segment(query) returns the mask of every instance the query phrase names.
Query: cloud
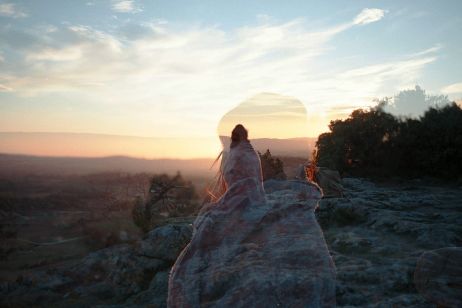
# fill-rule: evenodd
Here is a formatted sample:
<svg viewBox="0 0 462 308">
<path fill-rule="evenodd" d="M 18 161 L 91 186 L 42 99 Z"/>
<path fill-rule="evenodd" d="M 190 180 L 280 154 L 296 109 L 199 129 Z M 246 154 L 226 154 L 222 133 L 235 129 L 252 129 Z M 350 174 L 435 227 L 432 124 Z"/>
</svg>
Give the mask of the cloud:
<svg viewBox="0 0 462 308">
<path fill-rule="evenodd" d="M 425 90 L 417 85 L 410 89 L 406 89 L 402 90 L 393 97 L 391 105 L 385 105 L 385 110 L 389 112 L 398 116 L 412 117 L 415 118 L 423 115 L 426 110 L 431 107 L 443 106 L 449 103 L 449 101 L 447 97 L 443 95 L 432 95 L 427 94 Z"/>
<path fill-rule="evenodd" d="M 0 84 L 0 92 L 11 92 L 12 90 L 12 89 L 2 84 Z"/>
<path fill-rule="evenodd" d="M 412 57 L 425 56 L 423 55 L 433 54 L 436 52 L 437 52 L 443 48 L 443 45 L 439 43 L 434 46 L 429 48 L 410 55 Z"/>
<path fill-rule="evenodd" d="M 121 0 L 123 1 L 118 0 L 113 2 L 112 9 L 117 12 L 122 13 L 134 13 L 142 11 L 141 9 L 136 7 L 133 0 Z"/>
<path fill-rule="evenodd" d="M 78 48 L 77 46 L 71 46 L 73 47 L 55 49 L 51 48 L 46 48 L 34 53 L 29 54 L 26 58 L 28 62 L 29 61 L 35 62 L 36 61 L 69 61 L 78 60 L 82 55 L 82 48 Z"/>
<path fill-rule="evenodd" d="M 0 15 L 14 18 L 22 18 L 27 17 L 27 14 L 22 11 L 16 7 L 16 5 L 12 3 L 0 3 Z"/>
<path fill-rule="evenodd" d="M 338 24 L 327 28 L 315 29 L 308 27 L 302 18 L 282 23 L 266 20 L 253 26 L 246 26 L 226 31 L 216 26 L 193 25 L 183 27 L 163 21 L 155 21 L 148 23 L 130 22 L 108 32 L 82 25 L 61 26 L 54 32 L 28 31 L 24 36 L 32 44 L 17 48 L 18 33 L 2 33 L 5 45 L 16 52 L 19 60 L 12 69 L 0 71 L 0 82 L 18 96 L 37 96 L 71 92 L 73 97 L 102 108 L 118 107 L 133 115 L 130 131 L 108 131 L 112 133 L 137 134 L 141 131 L 163 131 L 168 126 L 168 134 L 179 135 L 183 132 L 214 132 L 218 119 L 234 105 L 260 92 L 273 92 L 295 97 L 307 104 L 309 113 L 327 121 L 332 115 L 330 110 L 334 105 L 345 104 L 363 106 L 374 98 L 392 94 L 389 89 L 398 89 L 416 82 L 423 68 L 437 59 L 437 48 L 409 55 L 342 68 L 332 65 L 332 59 L 324 56 L 331 50 L 330 42 L 340 33 L 355 26 L 352 22 Z M 112 124 L 106 126 L 117 130 L 121 125 Z M 172 117 L 179 124 L 172 128 Z M 149 115 L 156 115 L 156 120 L 149 119 Z M 125 121 L 130 117 L 125 117 L 116 121 Z"/>
<path fill-rule="evenodd" d="M 362 25 L 372 23 L 378 21 L 383 18 L 386 12 L 385 10 L 375 8 L 369 9 L 370 8 L 365 8 L 356 16 L 353 22 L 356 25 Z"/>
<path fill-rule="evenodd" d="M 462 82 L 457 83 L 451 84 L 446 86 L 441 89 L 441 92 L 447 94 L 457 94 L 462 93 Z"/>
</svg>

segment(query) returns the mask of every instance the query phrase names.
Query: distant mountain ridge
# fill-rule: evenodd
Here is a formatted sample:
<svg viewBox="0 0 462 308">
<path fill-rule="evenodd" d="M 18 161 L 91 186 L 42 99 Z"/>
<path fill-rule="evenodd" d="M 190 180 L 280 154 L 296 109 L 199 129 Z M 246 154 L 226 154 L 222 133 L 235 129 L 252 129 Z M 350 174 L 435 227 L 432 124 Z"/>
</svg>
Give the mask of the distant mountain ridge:
<svg viewBox="0 0 462 308">
<path fill-rule="evenodd" d="M 0 132 L 0 153 L 40 156 L 69 157 L 111 157 L 115 156 L 142 157 L 156 159 L 171 158 L 175 159 L 208 158 L 212 159 L 216 157 L 221 149 L 219 137 L 195 137 L 167 138 L 124 136 L 97 134 L 70 133 Z M 280 155 L 294 157 L 309 157 L 313 149 L 317 138 L 302 137 L 281 139 L 271 138 L 262 138 L 250 139 L 256 151 L 264 152 L 268 149 L 275 155 Z M 229 146 L 229 137 L 223 137 L 225 147 Z"/>
<path fill-rule="evenodd" d="M 302 157 L 306 158 L 310 157 L 311 153 L 314 148 L 317 138 L 300 137 L 298 138 L 289 138 L 285 139 L 269 138 L 258 138 L 250 140 L 255 150 L 264 153 L 268 148 L 273 155 L 295 157 Z M 230 143 L 230 137 L 226 136 L 220 136 L 226 148 Z"/>
<path fill-rule="evenodd" d="M 91 158 L 83 157 L 51 157 L 22 155 L 0 154 L 0 175 L 31 175 L 35 174 L 39 175 L 48 174 L 64 175 L 98 173 L 102 172 L 155 173 L 174 173 L 178 171 L 186 175 L 194 175 L 207 176 L 212 174 L 217 170 L 209 170 L 214 159 L 145 159 L 120 156 Z"/>
</svg>

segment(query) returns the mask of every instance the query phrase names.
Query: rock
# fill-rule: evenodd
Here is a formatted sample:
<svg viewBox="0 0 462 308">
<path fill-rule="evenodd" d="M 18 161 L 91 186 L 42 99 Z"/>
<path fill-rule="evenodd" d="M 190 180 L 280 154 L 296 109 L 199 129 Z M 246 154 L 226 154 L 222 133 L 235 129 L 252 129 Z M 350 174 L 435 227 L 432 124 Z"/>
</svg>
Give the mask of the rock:
<svg viewBox="0 0 462 308">
<path fill-rule="evenodd" d="M 82 307 L 103 305 L 110 306 L 144 306 L 165 307 L 167 298 L 168 275 L 171 265 L 191 236 L 191 225 L 167 225 L 154 230 L 136 246 L 125 244 L 109 247 L 89 254 L 76 264 L 57 269 L 36 272 L 20 277 L 16 283 L 2 285 L 0 292 L 1 297 L 0 306 L 44 306 L 48 305 L 65 307 L 69 306 Z"/>
<path fill-rule="evenodd" d="M 321 196 L 319 189 L 308 182 L 271 180 L 265 182 L 266 202 L 252 201 L 254 197 L 246 197 L 245 190 L 241 187 L 232 187 L 217 204 L 213 206 L 195 222 L 196 229 L 191 242 L 180 255 L 173 268 L 169 283 L 168 307 L 328 307 L 335 306 L 335 269 L 327 248 L 320 228 L 315 219 L 314 211 Z"/>
<path fill-rule="evenodd" d="M 414 279 L 417 290 L 428 300 L 441 306 L 448 307 L 462 307 L 462 247 L 448 247 L 426 252 L 419 258 L 415 272 Z"/>
<path fill-rule="evenodd" d="M 116 303 L 126 299 L 127 297 L 147 290 L 152 279 L 158 271 L 164 271 L 169 269 L 170 265 L 167 261 L 140 254 L 138 251 L 129 245 L 120 245 L 98 251 L 89 255 L 67 272 L 74 280 L 79 282 L 80 287 L 73 292 L 79 297 L 90 297 L 96 300 L 110 300 L 111 303 Z M 168 246 L 168 240 L 173 240 L 170 236 L 163 245 Z M 161 238 L 158 233 L 157 241 L 161 241 Z M 141 242 L 150 242 L 149 238 Z"/>
<path fill-rule="evenodd" d="M 0 299 L 0 306 L 3 307 L 52 307 L 54 303 L 55 303 L 61 300 L 62 296 L 58 293 L 47 290 L 42 290 L 34 288 L 18 288 L 14 291 L 6 295 L 2 295 Z"/>
<path fill-rule="evenodd" d="M 337 271 L 337 302 L 338 306 L 393 307 L 434 307 L 433 304 L 419 294 L 414 283 L 414 273 L 418 259 L 425 250 L 449 246 L 460 246 L 462 230 L 462 218 L 460 214 L 460 200 L 462 194 L 454 188 L 426 186 L 422 183 L 413 185 L 389 184 L 375 184 L 368 180 L 357 178 L 343 178 L 342 183 L 345 189 L 343 198 L 330 198 L 321 200 L 316 215 L 323 229 L 330 251 L 334 258 Z"/>
<path fill-rule="evenodd" d="M 316 214 L 321 225 L 321 226 L 326 227 L 339 226 L 358 225 L 367 222 L 369 216 L 371 212 L 371 209 L 359 203 L 354 202 L 354 200 L 341 199 L 333 198 L 327 199 L 322 199 L 319 204 L 319 208 Z"/>
<path fill-rule="evenodd" d="M 339 172 L 335 170 L 331 170 L 327 168 L 323 167 L 317 167 L 315 173 L 315 181 L 322 189 L 325 197 L 342 197 L 344 189 L 342 185 L 341 178 Z"/>
<path fill-rule="evenodd" d="M 359 236 L 352 232 L 347 232 L 345 233 L 340 233 L 334 241 L 332 242 L 331 247 L 336 251 L 345 253 L 346 252 L 363 252 L 370 249 L 372 245 L 372 240 L 364 237 Z"/>
<path fill-rule="evenodd" d="M 192 225 L 168 225 L 157 228 L 149 232 L 144 240 L 139 243 L 137 250 L 137 252 L 141 255 L 166 261 L 170 264 L 173 264 L 179 254 L 188 243 L 190 241 L 192 234 Z"/>
<path fill-rule="evenodd" d="M 342 185 L 342 180 L 338 171 L 329 169 L 325 167 L 318 167 L 309 164 L 305 165 L 299 165 L 295 173 L 296 173 L 295 178 L 305 181 L 308 180 L 314 180 L 321 188 L 325 197 L 331 198 L 332 197 L 334 198 L 343 197 L 343 193 L 344 189 Z"/>
<path fill-rule="evenodd" d="M 126 304 L 131 305 L 144 306 L 148 306 L 150 305 L 157 308 L 162 308 L 167 306 L 168 282 L 169 275 L 169 271 L 163 271 L 157 273 L 154 278 L 151 282 L 148 289 L 134 296 L 127 301 Z"/>
<path fill-rule="evenodd" d="M 360 178 L 343 178 L 342 183 L 344 188 L 343 197 L 320 199 L 316 214 L 336 266 L 336 303 L 340 307 L 435 307 L 438 299 L 451 298 L 460 286 L 460 254 L 452 251 L 462 245 L 462 218 L 460 214 L 462 193 L 459 187 L 426 185 L 424 181 L 393 184 L 374 183 Z M 271 274 L 280 286 L 263 287 L 261 292 L 275 294 L 265 299 L 291 297 L 311 286 L 316 286 L 316 279 L 310 280 L 310 269 L 319 256 L 313 256 L 307 247 L 316 243 L 315 239 L 321 232 L 312 221 L 316 203 L 307 202 L 312 191 L 305 183 L 297 181 L 266 181 L 265 185 L 266 199 L 271 207 L 254 208 L 247 212 L 245 206 L 253 195 L 240 199 L 239 208 L 233 208 L 226 214 L 207 217 L 204 223 L 210 224 L 212 232 L 208 242 L 216 254 L 203 257 L 210 262 L 215 258 L 222 258 L 222 267 L 212 265 L 211 282 L 203 285 L 210 287 L 204 293 L 223 297 L 233 292 L 239 292 L 239 287 L 229 290 L 233 284 L 246 286 L 250 291 L 242 290 L 251 298 L 253 290 L 271 279 L 261 280 L 261 273 Z M 77 264 L 39 270 L 30 269 L 15 282 L 0 283 L 0 307 L 165 307 L 168 274 L 174 259 L 191 236 L 191 227 L 178 221 L 173 225 L 154 230 L 138 243 L 113 246 L 89 254 Z M 204 279 L 209 263 L 198 264 L 192 278 Z M 225 260 L 221 251 L 231 252 L 232 258 Z M 245 222 L 254 222 L 258 228 L 252 229 Z M 281 306 L 289 306 L 291 301 L 281 301 Z M 292 293 L 276 291 L 287 287 Z M 256 279 L 243 279 L 247 273 Z M 249 236 L 238 239 L 240 232 Z M 444 281 L 449 282 L 449 286 L 444 288 Z M 226 245 L 223 251 L 217 245 Z M 228 225 L 230 219 L 236 221 Z M 242 245 L 234 245 L 239 240 Z"/>
<path fill-rule="evenodd" d="M 422 308 L 426 307 L 430 308 L 434 308 L 434 305 L 429 305 L 420 295 L 412 294 L 404 294 L 396 296 L 384 298 L 380 301 L 371 305 L 368 305 L 368 307 L 380 308 L 395 307 L 406 307 L 413 308 L 417 307 Z"/>
<path fill-rule="evenodd" d="M 119 233 L 119 239 L 121 242 L 125 242 L 129 241 L 130 238 L 128 234 L 125 230 L 121 230 Z"/>
</svg>

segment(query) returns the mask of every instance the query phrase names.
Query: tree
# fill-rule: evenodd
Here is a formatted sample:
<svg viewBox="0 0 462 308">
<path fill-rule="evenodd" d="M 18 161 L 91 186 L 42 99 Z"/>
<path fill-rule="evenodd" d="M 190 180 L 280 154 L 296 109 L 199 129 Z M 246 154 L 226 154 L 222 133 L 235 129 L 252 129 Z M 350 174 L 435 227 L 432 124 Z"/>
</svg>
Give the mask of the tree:
<svg viewBox="0 0 462 308">
<path fill-rule="evenodd" d="M 262 155 L 259 151 L 258 153 L 260 158 L 262 169 L 263 176 L 263 180 L 274 179 L 286 179 L 287 177 L 284 171 L 283 164 L 283 162 L 278 158 L 273 158 L 268 148 L 267 151 L 263 154 Z"/>
<path fill-rule="evenodd" d="M 380 161 L 386 159 L 383 154 L 386 149 L 392 146 L 393 137 L 395 136 L 399 124 L 398 120 L 391 115 L 383 111 L 380 106 L 369 110 L 358 109 L 352 112 L 348 119 L 331 121 L 329 127 L 331 132 L 322 134 L 318 138 L 316 145 L 316 160 L 319 166 L 323 166 L 345 172 L 355 169 L 370 169 L 377 168 Z"/>
<path fill-rule="evenodd" d="M 452 178 L 462 173 L 462 109 L 454 103 L 441 107 L 429 108 L 419 120 L 415 120 L 409 119 L 402 122 L 399 137 L 397 141 L 401 150 L 400 161 L 404 162 L 400 166 L 401 171 L 417 176 L 420 175 L 429 175 L 446 178 Z"/>
<path fill-rule="evenodd" d="M 428 101 L 437 102 L 434 107 L 428 108 L 420 118 L 410 118 L 396 117 L 385 111 L 389 100 L 383 100 L 374 108 L 367 110 L 360 109 L 353 111 L 347 119 L 331 121 L 329 127 L 330 131 L 319 136 L 316 145 L 315 160 L 319 166 L 335 169 L 341 173 L 365 176 L 383 176 L 396 175 L 410 177 L 430 176 L 444 178 L 458 178 L 462 172 L 462 110 L 456 103 L 440 105 L 447 98 L 440 96 L 428 96 L 419 86 L 413 91 Z M 402 98 L 409 95 L 409 91 L 401 92 L 396 96 Z"/>
<path fill-rule="evenodd" d="M 194 213 L 197 209 L 197 201 L 198 197 L 194 187 L 190 181 L 185 181 L 179 171 L 175 176 L 171 177 L 166 174 L 155 175 L 151 178 L 148 198 L 145 202 L 140 198 L 136 199 L 132 214 L 135 224 L 146 232 L 165 219 L 165 217 Z"/>
</svg>

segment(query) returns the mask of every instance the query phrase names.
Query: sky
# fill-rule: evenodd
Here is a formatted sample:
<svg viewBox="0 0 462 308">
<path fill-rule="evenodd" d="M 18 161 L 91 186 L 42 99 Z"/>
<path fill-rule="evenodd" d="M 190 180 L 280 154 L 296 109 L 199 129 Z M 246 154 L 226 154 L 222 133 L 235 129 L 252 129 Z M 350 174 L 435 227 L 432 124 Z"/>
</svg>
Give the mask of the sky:
<svg viewBox="0 0 462 308">
<path fill-rule="evenodd" d="M 418 85 L 433 95 L 447 95 L 450 100 L 462 100 L 462 41 L 459 36 L 462 29 L 462 1 L 305 1 L 239 0 L 233 1 L 205 0 L 201 1 L 109 0 L 64 1 L 60 0 L 0 0 L 0 132 L 35 132 L 95 134 L 160 138 L 216 138 L 220 119 L 228 112 L 240 104 L 274 95 L 301 102 L 306 108 L 307 126 L 306 135 L 289 137 L 313 137 L 325 131 L 330 120 L 347 117 L 353 109 L 373 105 L 375 99 L 391 96 Z"/>
</svg>

